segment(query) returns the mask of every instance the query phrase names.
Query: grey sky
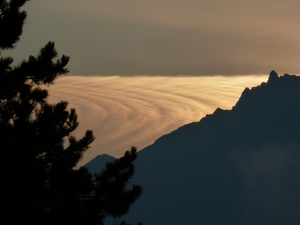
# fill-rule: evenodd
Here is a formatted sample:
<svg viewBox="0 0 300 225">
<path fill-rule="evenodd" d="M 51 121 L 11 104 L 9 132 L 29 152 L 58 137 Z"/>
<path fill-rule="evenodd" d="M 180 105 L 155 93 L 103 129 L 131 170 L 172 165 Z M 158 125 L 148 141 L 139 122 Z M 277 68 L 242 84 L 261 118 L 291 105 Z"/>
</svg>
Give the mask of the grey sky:
<svg viewBox="0 0 300 225">
<path fill-rule="evenodd" d="M 60 55 L 65 54 L 72 57 L 68 66 L 71 75 L 202 75 L 267 74 L 273 69 L 280 73 L 300 74 L 300 33 L 299 29 L 300 19 L 299 11 L 300 5 L 300 0 L 248 0 L 244 1 L 232 0 L 225 1 L 221 0 L 158 0 L 112 0 L 108 1 L 94 0 L 32 0 L 23 8 L 29 13 L 21 40 L 15 50 L 4 52 L 4 55 L 13 55 L 17 62 L 22 58 L 26 58 L 30 54 L 35 55 L 41 47 L 49 41 L 54 41 Z"/>
</svg>

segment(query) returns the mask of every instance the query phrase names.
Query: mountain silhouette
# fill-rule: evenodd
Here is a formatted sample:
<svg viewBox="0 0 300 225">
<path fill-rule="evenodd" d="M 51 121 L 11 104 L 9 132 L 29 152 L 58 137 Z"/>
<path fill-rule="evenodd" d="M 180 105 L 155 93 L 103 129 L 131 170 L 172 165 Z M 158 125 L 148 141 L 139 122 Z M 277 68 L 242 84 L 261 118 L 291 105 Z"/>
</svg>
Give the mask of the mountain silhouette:
<svg viewBox="0 0 300 225">
<path fill-rule="evenodd" d="M 136 224 L 141 221 L 146 225 L 184 224 L 225 225 L 263 225 L 300 224 L 300 77 L 286 74 L 282 76 L 278 76 L 275 71 L 272 71 L 267 82 L 255 87 L 245 89 L 237 103 L 229 110 L 216 109 L 212 115 L 207 115 L 198 122 L 191 123 L 183 126 L 174 131 L 159 138 L 151 145 L 141 150 L 136 161 L 136 171 L 132 183 L 141 185 L 143 189 L 142 197 L 131 207 L 129 214 L 120 219 Z"/>
<path fill-rule="evenodd" d="M 111 156 L 106 154 L 102 154 L 97 156 L 86 164 L 84 166 L 88 168 L 91 173 L 92 171 L 92 174 L 101 172 L 104 169 L 107 162 L 112 162 L 117 158 L 115 158 Z"/>
</svg>

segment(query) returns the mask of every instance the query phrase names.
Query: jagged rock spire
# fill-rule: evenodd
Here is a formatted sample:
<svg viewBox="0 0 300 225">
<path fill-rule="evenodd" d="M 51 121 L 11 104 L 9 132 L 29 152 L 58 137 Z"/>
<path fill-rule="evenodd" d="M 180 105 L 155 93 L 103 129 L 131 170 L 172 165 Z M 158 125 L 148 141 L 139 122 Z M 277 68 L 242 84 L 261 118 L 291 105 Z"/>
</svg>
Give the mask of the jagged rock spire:
<svg viewBox="0 0 300 225">
<path fill-rule="evenodd" d="M 271 83 L 275 81 L 280 77 L 278 75 L 273 69 L 270 73 L 267 83 Z"/>
</svg>

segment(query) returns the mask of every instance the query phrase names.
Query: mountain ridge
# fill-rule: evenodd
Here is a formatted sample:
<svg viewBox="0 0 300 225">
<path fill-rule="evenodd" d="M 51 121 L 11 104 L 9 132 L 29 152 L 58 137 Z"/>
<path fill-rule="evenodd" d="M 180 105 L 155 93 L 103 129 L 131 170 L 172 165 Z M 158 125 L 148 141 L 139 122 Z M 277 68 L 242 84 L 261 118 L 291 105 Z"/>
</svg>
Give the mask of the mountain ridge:
<svg viewBox="0 0 300 225">
<path fill-rule="evenodd" d="M 144 189 L 142 196 L 132 207 L 129 214 L 124 217 L 126 221 L 137 223 L 141 221 L 146 225 L 163 224 L 250 224 L 299 224 L 300 220 L 300 131 L 300 77 L 286 74 L 279 77 L 276 72 L 272 71 L 267 82 L 251 88 L 246 88 L 232 110 L 224 110 L 217 108 L 214 113 L 203 117 L 200 121 L 187 124 L 159 138 L 151 145 L 139 151 L 136 163 L 136 171 L 132 183 L 141 185 Z"/>
</svg>

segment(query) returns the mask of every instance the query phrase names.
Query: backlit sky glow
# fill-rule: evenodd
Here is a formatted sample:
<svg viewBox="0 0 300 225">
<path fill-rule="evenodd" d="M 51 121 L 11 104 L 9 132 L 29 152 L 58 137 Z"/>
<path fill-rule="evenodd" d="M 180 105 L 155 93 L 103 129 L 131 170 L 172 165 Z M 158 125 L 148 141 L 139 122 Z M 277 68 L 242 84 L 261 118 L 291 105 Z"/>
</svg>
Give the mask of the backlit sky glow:
<svg viewBox="0 0 300 225">
<path fill-rule="evenodd" d="M 108 1 L 98 0 L 51 0 L 31 0 L 24 8 L 28 15 L 23 35 L 15 50 L 11 51 L 6 51 L 5 55 L 14 55 L 18 61 L 23 58 L 27 58 L 29 54 L 36 55 L 39 49 L 49 41 L 54 41 L 60 55 L 64 54 L 72 57 L 69 66 L 71 75 L 225 75 L 266 74 L 273 69 L 279 73 L 300 74 L 299 64 L 300 52 L 300 32 L 299 28 L 300 18 L 299 10 L 300 0 L 247 0 L 243 1 L 235 0 L 142 0 L 112 0 Z"/>
<path fill-rule="evenodd" d="M 252 87 L 267 81 L 267 75 L 253 75 L 251 76 L 241 76 L 227 77 L 223 76 L 185 77 L 121 77 L 117 76 L 101 77 L 66 76 L 59 78 L 56 82 L 49 90 L 51 103 L 56 103 L 61 100 L 65 100 L 69 102 L 71 107 L 76 108 L 79 118 L 79 125 L 78 129 L 75 133 L 78 138 L 83 136 L 84 132 L 88 129 L 93 130 L 96 140 L 92 143 L 91 148 L 85 153 L 80 165 L 84 164 L 98 155 L 105 153 L 117 157 L 122 156 L 126 150 L 129 150 L 131 146 L 136 146 L 139 150 L 151 144 L 159 137 L 170 132 L 187 123 L 198 121 L 207 114 L 213 113 L 216 108 L 231 109 L 239 98 L 245 87 Z"/>
<path fill-rule="evenodd" d="M 50 88 L 50 102 L 56 102 L 63 100 L 70 102 L 70 106 L 76 108 L 79 115 L 80 126 L 76 133 L 80 138 L 86 129 L 92 129 L 96 137 L 91 150 L 86 153 L 81 163 L 85 163 L 97 155 L 105 153 L 118 157 L 133 145 L 140 149 L 152 143 L 159 137 L 187 123 L 198 121 L 208 113 L 212 113 L 217 108 L 230 109 L 235 104 L 244 88 L 258 85 L 267 79 L 266 75 L 259 76 L 254 74 L 267 74 L 273 69 L 280 74 L 300 74 L 300 44 L 299 17 L 300 0 L 294 0 L 230 0 L 226 1 L 220 0 L 112 0 L 108 1 L 98 0 L 30 0 L 23 8 L 28 14 L 23 34 L 15 49 L 2 52 L 4 56 L 13 56 L 17 65 L 23 59 L 27 59 L 29 55 L 37 55 L 38 51 L 49 41 L 54 41 L 59 55 L 70 55 L 69 76 L 59 78 L 55 85 Z"/>
</svg>

